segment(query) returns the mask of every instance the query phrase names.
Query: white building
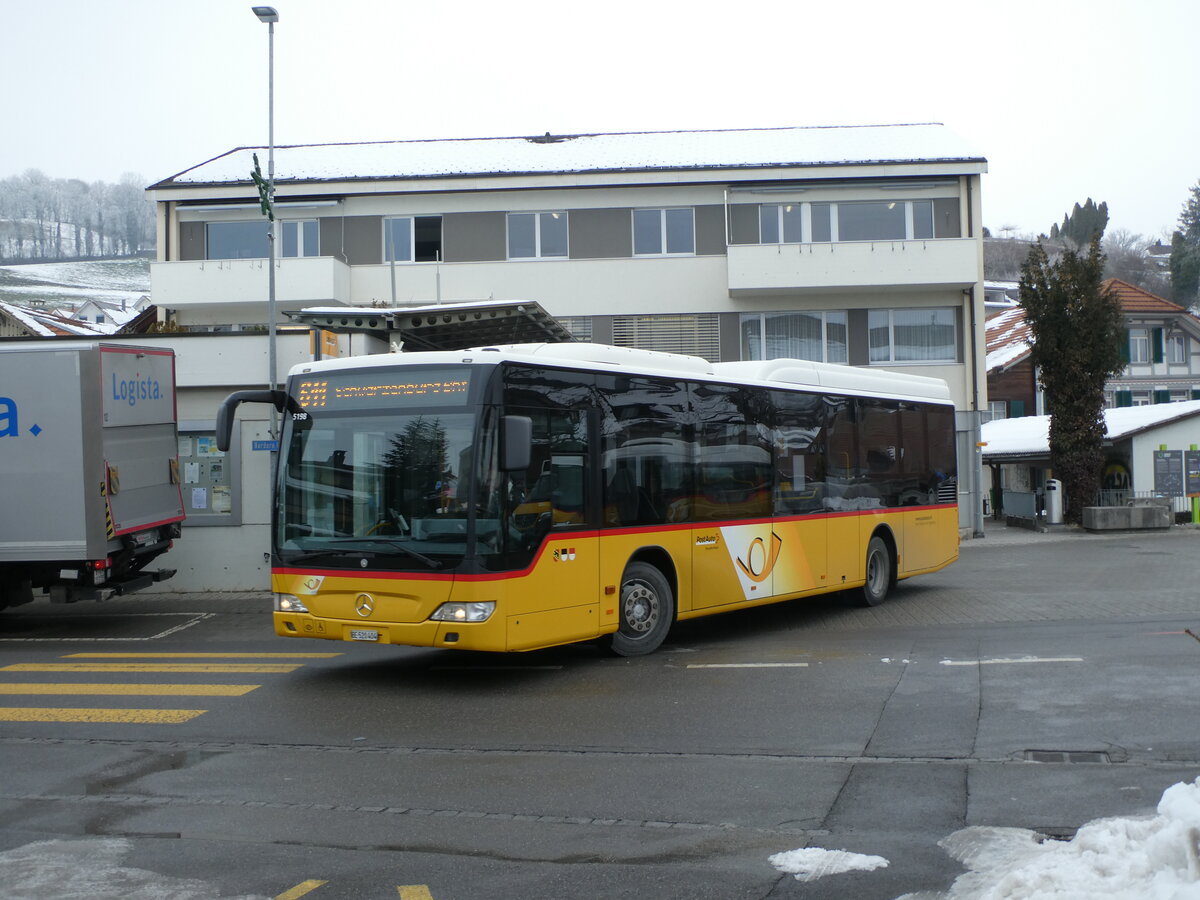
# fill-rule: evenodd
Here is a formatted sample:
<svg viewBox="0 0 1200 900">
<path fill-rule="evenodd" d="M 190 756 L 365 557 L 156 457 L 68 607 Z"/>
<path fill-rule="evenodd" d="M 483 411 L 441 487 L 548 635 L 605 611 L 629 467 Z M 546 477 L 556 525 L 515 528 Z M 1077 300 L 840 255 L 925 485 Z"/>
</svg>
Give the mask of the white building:
<svg viewBox="0 0 1200 900">
<path fill-rule="evenodd" d="M 280 315 L 310 308 L 402 308 L 488 299 L 535 301 L 582 339 L 694 354 L 716 361 L 788 356 L 931 375 L 946 380 L 959 411 L 963 528 L 968 534 L 982 527 L 978 488 L 977 411 L 987 408 L 983 361 L 984 284 L 980 185 L 987 161 L 940 124 L 557 136 L 280 147 L 275 150 L 277 232 L 276 305 Z M 158 261 L 152 265 L 152 298 L 166 324 L 192 334 L 170 339 L 179 356 L 183 450 L 210 452 L 216 407 L 227 391 L 267 382 L 268 229 L 251 176 L 255 152 L 265 166 L 266 148 L 239 148 L 151 186 L 158 210 Z M 265 419 L 243 418 L 239 441 L 228 458 L 195 456 L 194 506 L 172 561 L 181 572 L 168 586 L 176 590 L 264 588 L 268 585 L 269 453 L 258 449 L 269 436 Z M 364 327 L 339 339 L 339 353 L 387 352 L 395 335 Z M 310 353 L 308 333 L 280 335 L 279 374 Z M 244 406 L 239 417 L 266 415 Z"/>
</svg>

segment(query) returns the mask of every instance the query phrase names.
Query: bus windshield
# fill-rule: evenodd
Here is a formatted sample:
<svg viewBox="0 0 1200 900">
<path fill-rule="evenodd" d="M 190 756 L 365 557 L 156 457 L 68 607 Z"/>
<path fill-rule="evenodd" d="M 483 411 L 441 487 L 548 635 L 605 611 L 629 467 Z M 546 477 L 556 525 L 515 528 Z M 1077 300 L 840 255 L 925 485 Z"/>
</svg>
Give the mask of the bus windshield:
<svg viewBox="0 0 1200 900">
<path fill-rule="evenodd" d="M 467 506 L 475 415 L 473 411 L 449 412 L 418 410 L 407 413 L 322 412 L 293 424 L 282 468 L 277 543 L 283 564 L 303 562 L 358 565 L 368 556 L 376 567 L 401 569 L 442 568 L 462 559 L 467 549 Z"/>
</svg>

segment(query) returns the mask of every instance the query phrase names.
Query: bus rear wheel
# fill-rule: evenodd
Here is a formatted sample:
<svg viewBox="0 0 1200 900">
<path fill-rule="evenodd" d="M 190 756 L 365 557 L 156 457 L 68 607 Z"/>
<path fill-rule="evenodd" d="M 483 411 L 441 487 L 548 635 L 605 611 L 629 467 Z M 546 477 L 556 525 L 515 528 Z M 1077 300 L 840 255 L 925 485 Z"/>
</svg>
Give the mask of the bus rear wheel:
<svg viewBox="0 0 1200 900">
<path fill-rule="evenodd" d="M 627 566 L 621 580 L 620 593 L 619 628 L 611 637 L 611 649 L 616 654 L 629 657 L 651 653 L 661 645 L 672 625 L 675 613 L 675 600 L 669 583 L 658 568 L 643 562 L 631 562 Z"/>
<path fill-rule="evenodd" d="M 892 565 L 891 554 L 887 544 L 880 536 L 873 536 L 868 545 L 865 567 L 865 581 L 858 596 L 863 606 L 876 606 L 886 599 L 892 580 Z"/>
</svg>

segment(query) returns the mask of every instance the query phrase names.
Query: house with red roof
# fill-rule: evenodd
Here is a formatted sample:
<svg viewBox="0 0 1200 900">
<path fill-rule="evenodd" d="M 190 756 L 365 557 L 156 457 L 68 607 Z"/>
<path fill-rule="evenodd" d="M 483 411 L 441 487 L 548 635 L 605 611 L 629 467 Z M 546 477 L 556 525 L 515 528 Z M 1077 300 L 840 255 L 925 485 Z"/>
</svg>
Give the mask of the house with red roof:
<svg viewBox="0 0 1200 900">
<path fill-rule="evenodd" d="M 1200 399 L 1200 319 L 1186 309 L 1115 277 L 1103 284 L 1116 292 L 1125 315 L 1127 335 L 1125 350 L 1127 368 L 1105 386 L 1106 407 L 1124 407 Z"/>
</svg>

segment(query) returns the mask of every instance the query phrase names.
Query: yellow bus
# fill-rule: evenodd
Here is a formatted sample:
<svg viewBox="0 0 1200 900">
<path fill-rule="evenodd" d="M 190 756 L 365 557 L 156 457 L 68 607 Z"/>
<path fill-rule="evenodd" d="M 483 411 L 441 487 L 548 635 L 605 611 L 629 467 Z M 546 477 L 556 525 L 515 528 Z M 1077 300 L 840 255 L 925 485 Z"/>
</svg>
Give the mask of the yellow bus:
<svg viewBox="0 0 1200 900">
<path fill-rule="evenodd" d="M 281 636 L 490 651 L 519 651 L 603 638 L 622 656 L 656 650 L 677 620 L 849 589 L 865 604 L 881 603 L 898 580 L 939 570 L 957 559 L 959 542 L 954 408 L 944 381 L 791 359 L 713 364 L 699 358 L 580 342 L 383 355 L 312 362 L 292 369 L 285 390 L 232 393 L 218 413 L 218 441 L 227 444 L 234 412 L 241 402 L 270 402 L 285 413 L 276 478 L 271 550 L 275 632 Z"/>
</svg>

